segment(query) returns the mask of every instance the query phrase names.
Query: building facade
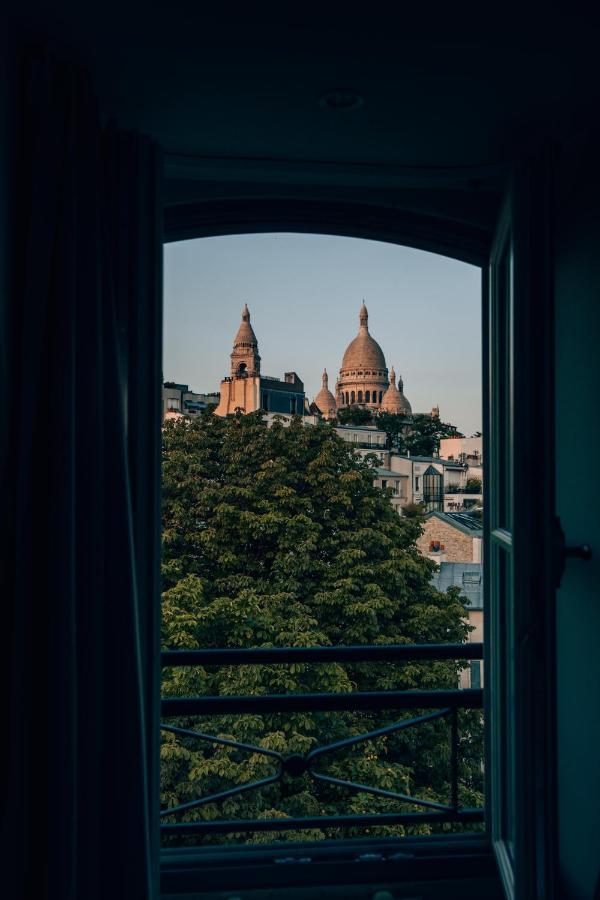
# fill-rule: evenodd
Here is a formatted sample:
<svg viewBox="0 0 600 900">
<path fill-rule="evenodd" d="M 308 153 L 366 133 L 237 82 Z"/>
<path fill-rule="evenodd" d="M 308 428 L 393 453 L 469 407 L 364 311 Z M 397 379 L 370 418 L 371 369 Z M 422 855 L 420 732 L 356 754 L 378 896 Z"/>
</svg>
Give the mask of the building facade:
<svg viewBox="0 0 600 900">
<path fill-rule="evenodd" d="M 258 351 L 258 342 L 250 321 L 250 314 L 247 305 L 243 305 L 242 320 L 234 340 L 232 353 L 230 355 L 230 375 L 224 378 L 220 387 L 220 401 L 214 413 L 220 416 L 225 416 L 239 412 L 250 413 L 261 409 L 268 413 L 279 413 L 289 415 L 303 415 L 305 407 L 305 395 L 303 382 L 295 372 L 286 372 L 283 379 L 261 374 L 261 358 Z"/>
<path fill-rule="evenodd" d="M 411 407 L 403 393 L 402 378 L 397 388 L 393 369 L 389 376 L 384 354 L 380 346 L 369 332 L 367 308 L 364 301 L 359 312 L 359 332 L 347 347 L 343 357 L 335 389 L 337 408 L 356 406 L 375 411 L 384 410 L 411 415 Z M 387 402 L 384 406 L 384 396 Z"/>
</svg>

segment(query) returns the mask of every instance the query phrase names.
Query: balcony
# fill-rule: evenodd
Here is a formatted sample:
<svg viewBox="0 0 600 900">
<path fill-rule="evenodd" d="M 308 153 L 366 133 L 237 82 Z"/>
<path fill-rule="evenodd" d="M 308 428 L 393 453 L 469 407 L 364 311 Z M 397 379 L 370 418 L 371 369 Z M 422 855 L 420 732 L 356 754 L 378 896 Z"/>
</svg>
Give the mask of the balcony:
<svg viewBox="0 0 600 900">
<path fill-rule="evenodd" d="M 162 700 L 162 730 L 194 744 L 226 748 L 268 759 L 273 769 L 267 776 L 223 788 L 161 810 L 162 836 L 197 840 L 236 834 L 298 832 L 315 829 L 328 834 L 335 829 L 369 830 L 392 826 L 431 826 L 433 831 L 454 822 L 461 829 L 484 820 L 484 808 L 463 806 L 459 801 L 461 733 L 459 711 L 483 709 L 482 689 L 460 689 L 377 690 L 365 692 L 167 697 Z M 445 802 L 335 776 L 323 770 L 323 759 L 366 743 L 373 750 L 373 741 L 402 733 L 442 719 L 448 726 L 448 773 L 449 795 Z M 370 664 L 483 659 L 483 644 L 470 644 L 341 646 L 333 647 L 182 650 L 162 652 L 162 667 L 235 667 L 245 665 L 298 665 L 324 663 Z M 201 716 L 203 729 L 212 716 L 264 715 L 345 712 L 395 713 L 411 711 L 411 715 L 342 739 L 320 743 L 304 753 L 284 754 L 257 744 L 238 741 L 182 724 L 181 720 Z M 313 786 L 326 785 L 353 795 L 365 794 L 388 801 L 394 808 L 378 813 L 242 818 L 202 817 L 202 809 L 268 787 L 283 789 L 287 778 L 308 777 Z M 200 815 L 190 821 L 179 821 L 197 809 Z"/>
</svg>

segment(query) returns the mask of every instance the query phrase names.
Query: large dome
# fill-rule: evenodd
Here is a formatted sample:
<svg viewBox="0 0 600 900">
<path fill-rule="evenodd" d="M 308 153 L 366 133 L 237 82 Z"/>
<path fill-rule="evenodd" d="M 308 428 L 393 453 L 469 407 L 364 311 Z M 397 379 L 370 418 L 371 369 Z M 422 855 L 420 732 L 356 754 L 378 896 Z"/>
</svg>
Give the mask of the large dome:
<svg viewBox="0 0 600 900">
<path fill-rule="evenodd" d="M 370 409 L 377 410 L 388 387 L 388 372 L 382 349 L 369 333 L 367 309 L 363 301 L 359 315 L 360 326 L 358 334 L 348 346 L 344 354 L 336 386 L 336 397 L 338 408 L 356 405 Z"/>
<path fill-rule="evenodd" d="M 382 350 L 378 343 L 373 339 L 368 330 L 368 313 L 364 302 L 359 314 L 360 324 L 359 333 L 348 346 L 344 354 L 340 372 L 345 372 L 349 370 L 386 370 L 385 358 Z"/>
</svg>

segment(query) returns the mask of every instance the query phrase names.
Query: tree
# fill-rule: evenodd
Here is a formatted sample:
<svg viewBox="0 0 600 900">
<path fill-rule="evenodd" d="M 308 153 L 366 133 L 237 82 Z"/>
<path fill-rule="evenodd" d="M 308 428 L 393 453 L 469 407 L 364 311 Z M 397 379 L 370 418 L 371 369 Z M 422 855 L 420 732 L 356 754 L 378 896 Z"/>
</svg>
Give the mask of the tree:
<svg viewBox="0 0 600 900">
<path fill-rule="evenodd" d="M 405 433 L 407 430 L 407 423 L 406 416 L 390 413 L 383 412 L 378 415 L 376 419 L 377 428 L 386 432 L 387 439 L 386 444 L 388 450 L 394 449 L 401 453 L 406 452 L 406 446 Z"/>
<path fill-rule="evenodd" d="M 405 517 L 412 518 L 422 516 L 426 513 L 426 508 L 425 504 L 421 503 L 407 503 L 403 508 L 403 514 Z"/>
<path fill-rule="evenodd" d="M 464 437 L 452 424 L 442 422 L 439 418 L 424 414 L 415 414 L 413 418 L 410 431 L 405 440 L 406 449 L 413 455 L 424 456 L 433 456 L 439 452 L 440 440 L 447 437 Z"/>
<path fill-rule="evenodd" d="M 371 424 L 373 420 L 373 416 L 371 410 L 355 406 L 338 408 L 337 417 L 338 423 L 342 425 L 346 424 L 350 424 L 358 426 Z"/>
<path fill-rule="evenodd" d="M 465 487 L 465 493 L 480 494 L 482 490 L 482 483 L 481 479 L 475 478 L 471 478 L 467 480 Z"/>
<path fill-rule="evenodd" d="M 277 421 L 268 429 L 259 414 L 220 418 L 208 411 L 195 420 L 167 421 L 163 434 L 163 600 L 162 639 L 164 648 L 334 645 L 367 643 L 460 642 L 466 639 L 465 605 L 456 588 L 441 594 L 430 585 L 434 565 L 418 553 L 414 542 L 422 530 L 419 521 L 398 517 L 385 494 L 374 487 L 372 463 L 358 458 L 328 423 L 307 427 L 297 418 L 287 428 Z M 452 661 L 394 664 L 245 665 L 238 667 L 165 669 L 163 677 L 164 696 L 284 693 L 456 686 L 459 667 Z M 448 722 L 440 718 L 406 731 L 376 738 L 323 758 L 320 770 L 330 775 L 445 802 L 450 796 Z M 281 715 L 246 715 L 180 719 L 173 724 L 288 754 L 303 754 L 315 746 L 363 733 L 405 716 L 398 713 L 308 713 Z M 266 776 L 274 770 L 269 757 L 164 732 L 161 750 L 162 802 L 167 807 Z M 183 814 L 183 821 L 197 818 L 297 816 L 398 809 L 397 801 L 344 791 L 304 775 Z M 466 758 L 478 757 L 477 764 L 465 763 L 462 768 L 461 802 L 475 806 L 481 801 L 480 734 L 477 717 L 466 711 L 461 716 Z M 320 837 L 326 834 L 316 830 L 302 837 Z"/>
</svg>

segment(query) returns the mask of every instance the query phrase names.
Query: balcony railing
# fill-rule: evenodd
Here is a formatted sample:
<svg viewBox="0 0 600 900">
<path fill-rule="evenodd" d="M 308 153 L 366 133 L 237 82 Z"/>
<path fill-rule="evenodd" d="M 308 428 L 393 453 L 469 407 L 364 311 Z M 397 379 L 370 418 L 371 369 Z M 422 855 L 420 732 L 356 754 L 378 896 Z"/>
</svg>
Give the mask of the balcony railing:
<svg viewBox="0 0 600 900">
<path fill-rule="evenodd" d="M 462 808 L 459 803 L 459 709 L 483 709 L 483 690 L 458 688 L 445 690 L 394 690 L 365 692 L 176 697 L 164 698 L 161 705 L 163 718 L 228 714 L 262 714 L 307 712 L 432 710 L 358 735 L 317 747 L 305 754 L 284 755 L 257 745 L 235 741 L 204 732 L 162 723 L 161 730 L 204 743 L 225 746 L 269 757 L 277 763 L 277 770 L 268 777 L 231 787 L 161 811 L 162 818 L 175 816 L 283 781 L 285 775 L 296 777 L 307 774 L 315 781 L 397 801 L 399 806 L 408 804 L 422 808 L 424 812 L 402 811 L 357 815 L 329 815 L 259 819 L 216 819 L 162 824 L 161 830 L 164 836 L 200 836 L 247 832 L 274 832 L 319 828 L 372 827 L 445 823 L 470 823 L 484 821 L 484 808 Z M 450 803 L 443 803 L 373 786 L 335 778 L 318 770 L 318 763 L 325 755 L 383 736 L 399 732 L 447 716 L 450 723 Z M 297 648 L 220 649 L 164 651 L 161 660 L 163 667 L 202 666 L 220 667 L 262 664 L 400 662 L 483 659 L 483 644 L 474 642 L 464 644 L 382 645 Z"/>
</svg>

